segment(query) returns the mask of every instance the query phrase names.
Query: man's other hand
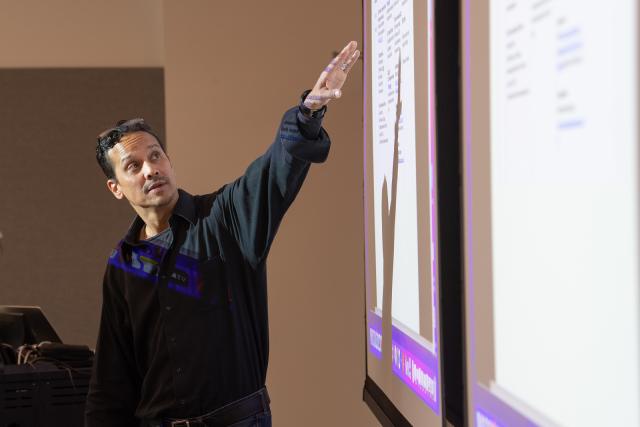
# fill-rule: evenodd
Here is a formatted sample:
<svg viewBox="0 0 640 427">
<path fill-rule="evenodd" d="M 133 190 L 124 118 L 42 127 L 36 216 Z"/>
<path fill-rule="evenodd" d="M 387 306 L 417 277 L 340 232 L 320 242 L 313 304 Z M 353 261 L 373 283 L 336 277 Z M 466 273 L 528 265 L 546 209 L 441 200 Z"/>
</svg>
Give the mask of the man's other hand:
<svg viewBox="0 0 640 427">
<path fill-rule="evenodd" d="M 360 51 L 356 49 L 357 45 L 357 41 L 350 41 L 343 49 L 328 65 L 321 74 L 314 87 L 305 100 L 304 105 L 311 110 L 317 110 L 328 104 L 330 100 L 339 98 L 342 94 L 341 89 L 345 82 L 348 74 L 360 55 Z"/>
</svg>

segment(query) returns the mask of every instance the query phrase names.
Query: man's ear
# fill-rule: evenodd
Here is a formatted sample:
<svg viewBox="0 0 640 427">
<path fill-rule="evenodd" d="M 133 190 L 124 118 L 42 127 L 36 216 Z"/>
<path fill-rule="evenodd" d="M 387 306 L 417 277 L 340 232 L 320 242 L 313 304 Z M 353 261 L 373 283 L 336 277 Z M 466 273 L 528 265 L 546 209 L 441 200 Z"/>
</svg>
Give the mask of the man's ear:
<svg viewBox="0 0 640 427">
<path fill-rule="evenodd" d="M 107 186 L 111 193 L 118 199 L 123 199 L 124 195 L 121 190 L 119 184 L 116 179 L 112 178 L 107 180 Z"/>
</svg>

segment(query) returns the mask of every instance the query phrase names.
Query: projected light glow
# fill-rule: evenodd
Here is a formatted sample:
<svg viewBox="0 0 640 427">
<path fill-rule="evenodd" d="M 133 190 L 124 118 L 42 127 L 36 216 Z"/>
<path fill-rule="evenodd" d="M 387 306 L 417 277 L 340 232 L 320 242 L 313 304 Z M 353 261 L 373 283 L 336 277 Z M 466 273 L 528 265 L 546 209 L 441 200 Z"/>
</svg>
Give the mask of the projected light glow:
<svg viewBox="0 0 640 427">
<path fill-rule="evenodd" d="M 155 285 L 158 281 L 158 267 L 167 250 L 160 246 L 148 242 L 142 245 L 131 247 L 130 262 L 125 261 L 121 246 L 112 250 L 108 263 L 125 272 L 146 280 L 151 284 Z M 175 268 L 168 280 L 168 288 L 188 297 L 199 300 L 203 298 L 203 282 L 201 278 L 202 273 L 199 268 L 197 260 L 184 254 L 177 254 L 175 261 Z M 219 294 L 215 292 L 210 299 L 202 302 L 213 305 L 217 305 L 221 303 Z"/>
<path fill-rule="evenodd" d="M 440 413 L 438 364 L 437 357 L 423 346 L 416 343 L 416 338 L 410 336 L 394 326 L 392 330 L 392 365 L 393 373 L 430 407 L 436 413 Z M 369 313 L 368 321 L 369 329 L 369 352 L 382 361 L 382 319 L 374 313 Z"/>
</svg>

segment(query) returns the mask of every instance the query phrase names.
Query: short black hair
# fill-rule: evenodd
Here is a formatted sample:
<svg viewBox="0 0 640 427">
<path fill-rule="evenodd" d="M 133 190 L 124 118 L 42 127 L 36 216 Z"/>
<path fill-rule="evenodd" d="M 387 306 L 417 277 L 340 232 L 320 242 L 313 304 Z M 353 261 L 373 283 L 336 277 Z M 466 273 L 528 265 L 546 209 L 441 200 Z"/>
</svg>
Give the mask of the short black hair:
<svg viewBox="0 0 640 427">
<path fill-rule="evenodd" d="M 127 120 L 119 120 L 114 127 L 106 130 L 99 135 L 97 139 L 96 156 L 98 163 L 108 179 L 115 179 L 115 171 L 107 155 L 108 151 L 116 145 L 124 135 L 139 131 L 143 131 L 153 136 L 158 142 L 165 154 L 166 150 L 164 143 L 146 122 L 141 118 L 136 118 Z"/>
</svg>

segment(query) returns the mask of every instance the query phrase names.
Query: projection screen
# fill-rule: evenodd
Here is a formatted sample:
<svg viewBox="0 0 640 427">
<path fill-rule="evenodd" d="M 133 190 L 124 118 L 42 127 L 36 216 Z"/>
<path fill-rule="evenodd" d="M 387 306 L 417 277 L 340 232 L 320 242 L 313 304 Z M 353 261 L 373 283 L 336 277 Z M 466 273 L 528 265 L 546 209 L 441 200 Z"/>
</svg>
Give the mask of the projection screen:
<svg viewBox="0 0 640 427">
<path fill-rule="evenodd" d="M 365 49 L 364 110 L 364 178 L 367 371 L 368 379 L 400 413 L 405 420 L 415 426 L 433 426 L 442 424 L 438 321 L 438 274 L 436 157 L 433 0 L 365 0 L 363 4 Z"/>
<path fill-rule="evenodd" d="M 470 426 L 640 426 L 639 230 L 638 73 L 638 8 L 636 0 L 617 0 L 605 3 L 575 0 L 463 0 L 462 17 L 463 63 L 463 144 L 464 220 L 468 420 Z"/>
</svg>

